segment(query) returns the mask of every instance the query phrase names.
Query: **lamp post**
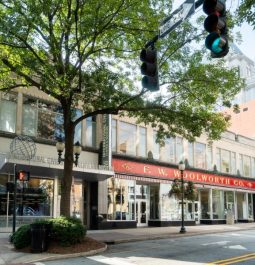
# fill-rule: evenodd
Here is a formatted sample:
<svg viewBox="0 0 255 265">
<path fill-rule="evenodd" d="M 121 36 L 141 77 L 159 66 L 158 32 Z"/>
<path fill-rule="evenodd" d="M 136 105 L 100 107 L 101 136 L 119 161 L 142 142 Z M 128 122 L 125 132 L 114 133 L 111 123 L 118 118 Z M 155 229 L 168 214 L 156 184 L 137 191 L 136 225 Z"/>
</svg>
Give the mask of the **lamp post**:
<svg viewBox="0 0 255 265">
<path fill-rule="evenodd" d="M 56 144 L 56 148 L 58 153 L 58 162 L 59 164 L 63 161 L 65 160 L 62 158 L 62 154 L 64 150 L 65 146 L 64 141 L 63 143 L 62 139 L 59 139 Z M 81 152 L 81 148 L 82 149 L 80 144 L 78 140 L 74 145 L 73 147 L 74 157 L 73 163 L 74 163 L 76 167 L 78 164 L 78 159 Z"/>
<path fill-rule="evenodd" d="M 181 201 L 182 219 L 180 233 L 185 233 L 186 231 L 185 227 L 184 226 L 184 183 L 183 174 L 185 169 L 185 165 L 182 160 L 177 167 L 179 168 L 181 175 Z"/>
</svg>

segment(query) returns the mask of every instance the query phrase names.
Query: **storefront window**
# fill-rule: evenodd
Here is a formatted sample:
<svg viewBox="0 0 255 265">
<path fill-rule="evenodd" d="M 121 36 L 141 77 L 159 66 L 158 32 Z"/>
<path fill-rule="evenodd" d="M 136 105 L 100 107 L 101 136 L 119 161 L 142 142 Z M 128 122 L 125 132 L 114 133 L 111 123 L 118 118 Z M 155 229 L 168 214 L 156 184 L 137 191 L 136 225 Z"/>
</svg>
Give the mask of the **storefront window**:
<svg viewBox="0 0 255 265">
<path fill-rule="evenodd" d="M 223 219 L 225 218 L 224 203 L 224 195 L 223 191 L 219 190 L 212 190 L 212 203 L 213 219 Z"/>
<path fill-rule="evenodd" d="M 22 216 L 36 217 L 41 216 L 53 216 L 53 180 L 45 179 L 33 178 L 28 181 L 29 182 L 17 181 L 16 211 L 17 217 Z M 8 176 L 1 176 L 0 193 L 1 198 L 0 203 L 1 203 L 0 210 L 0 215 L 8 215 L 12 216 L 13 212 L 13 191 L 10 191 L 8 198 L 7 193 L 6 184 L 8 180 Z"/>
<path fill-rule="evenodd" d="M 160 188 L 160 192 L 161 210 L 161 219 L 162 221 L 177 220 L 181 220 L 181 204 L 179 204 L 179 200 L 178 200 L 173 196 L 169 197 L 169 191 L 171 187 L 171 184 L 161 184 Z M 185 220 L 186 218 L 186 213 L 185 215 Z"/>
<path fill-rule="evenodd" d="M 16 130 L 16 120 L 17 96 L 16 94 L 6 93 L 2 93 L 0 98 L 0 130 L 2 131 L 14 133 Z"/>
<path fill-rule="evenodd" d="M 210 196 L 210 191 L 208 190 L 202 190 L 200 191 L 201 199 L 201 219 L 210 219 L 210 198 L 209 194 Z"/>
<path fill-rule="evenodd" d="M 135 220 L 135 182 L 131 180 L 127 180 L 115 178 L 112 178 L 107 180 L 108 190 L 108 208 L 107 219 L 110 220 Z"/>
<path fill-rule="evenodd" d="M 136 131 L 136 125 L 131 124 L 124 122 L 119 122 L 119 134 L 118 138 L 119 148 L 118 148 L 120 152 L 125 154 L 136 155 L 136 146 L 137 142 Z"/>
<path fill-rule="evenodd" d="M 72 183 L 71 192 L 71 216 L 81 219 L 82 218 L 81 214 L 82 216 L 83 199 L 82 194 L 82 183 L 76 181 Z"/>
<path fill-rule="evenodd" d="M 139 127 L 139 156 L 143 157 L 147 157 L 147 147 L 146 143 L 147 135 L 147 129 L 143 127 Z"/>
<path fill-rule="evenodd" d="M 253 214 L 253 201 L 252 194 L 248 194 L 248 218 L 250 219 L 254 219 Z"/>
<path fill-rule="evenodd" d="M 235 214 L 234 199 L 234 192 L 232 191 L 225 191 L 224 194 L 224 204 L 225 218 L 228 210 L 232 211 L 233 214 Z"/>
<path fill-rule="evenodd" d="M 245 197 L 246 193 L 236 192 L 237 208 L 237 216 L 239 220 L 247 219 L 248 215 L 247 217 L 247 203 L 245 198 L 246 196 Z"/>
<path fill-rule="evenodd" d="M 150 219 L 159 219 L 159 184 L 155 185 L 151 185 L 150 188 Z"/>
</svg>

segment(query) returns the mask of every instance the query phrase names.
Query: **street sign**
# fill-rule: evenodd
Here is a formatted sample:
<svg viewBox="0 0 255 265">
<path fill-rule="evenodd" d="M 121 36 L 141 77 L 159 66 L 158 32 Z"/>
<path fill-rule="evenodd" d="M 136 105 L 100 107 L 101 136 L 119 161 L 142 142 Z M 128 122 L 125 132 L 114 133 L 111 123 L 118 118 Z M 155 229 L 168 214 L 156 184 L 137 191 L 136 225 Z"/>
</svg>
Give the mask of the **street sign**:
<svg viewBox="0 0 255 265">
<path fill-rule="evenodd" d="M 177 27 L 187 18 L 192 15 L 195 11 L 195 0 L 187 0 L 177 9 L 168 17 L 163 21 L 162 22 L 159 29 L 159 38 L 162 38 L 172 31 Z"/>
</svg>

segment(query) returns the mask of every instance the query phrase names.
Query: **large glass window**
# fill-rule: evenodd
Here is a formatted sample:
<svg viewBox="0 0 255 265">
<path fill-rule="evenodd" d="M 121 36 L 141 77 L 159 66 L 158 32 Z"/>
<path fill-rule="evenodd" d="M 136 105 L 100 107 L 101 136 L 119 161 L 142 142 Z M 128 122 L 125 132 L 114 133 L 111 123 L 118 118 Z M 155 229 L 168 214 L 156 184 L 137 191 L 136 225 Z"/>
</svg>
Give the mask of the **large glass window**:
<svg viewBox="0 0 255 265">
<path fill-rule="evenodd" d="M 195 167 L 200 168 L 201 168 L 205 169 L 206 167 L 206 145 L 201 143 L 196 142 L 195 145 Z"/>
<path fill-rule="evenodd" d="M 151 185 L 150 188 L 150 219 L 159 219 L 159 184 L 155 185 Z"/>
<path fill-rule="evenodd" d="M 235 152 L 231 152 L 231 172 L 232 174 L 236 174 L 236 153 Z"/>
<path fill-rule="evenodd" d="M 108 192 L 108 206 L 107 219 L 110 220 L 135 220 L 135 181 L 115 178 L 112 178 L 107 180 Z"/>
<path fill-rule="evenodd" d="M 225 215 L 224 206 L 224 195 L 223 191 L 219 190 L 212 190 L 212 203 L 213 219 L 223 219 L 225 218 L 224 213 Z"/>
<path fill-rule="evenodd" d="M 209 170 L 213 170 L 213 156 L 212 147 L 211 145 L 207 145 L 207 151 L 206 155 L 207 169 Z"/>
<path fill-rule="evenodd" d="M 111 135 L 112 139 L 111 138 L 112 142 L 111 140 L 112 144 L 112 150 L 113 152 L 117 152 L 117 121 L 114 119 L 112 119 L 112 133 Z"/>
<path fill-rule="evenodd" d="M 230 172 L 230 156 L 231 152 L 223 149 L 221 149 L 221 172 L 228 173 Z"/>
<path fill-rule="evenodd" d="M 146 138 L 147 140 L 147 129 L 143 127 L 139 127 L 139 156 L 143 157 L 147 157 L 147 146 L 146 142 L 147 144 Z"/>
<path fill-rule="evenodd" d="M 16 209 L 16 213 L 19 221 L 19 216 L 27 216 L 31 217 L 46 216 L 53 216 L 53 180 L 36 178 L 32 178 L 27 182 L 17 181 Z M 9 195 L 9 199 L 7 201 L 7 195 L 6 184 L 8 180 L 8 176 L 1 175 L 0 182 L 0 215 L 7 215 L 7 213 L 12 216 L 13 212 L 13 191 L 10 191 Z M 21 219 L 21 222 L 26 220 Z"/>
<path fill-rule="evenodd" d="M 86 138 L 85 145 L 91 147 L 96 147 L 96 116 L 91 116 L 93 117 L 88 117 L 86 120 L 86 134 L 85 132 Z"/>
<path fill-rule="evenodd" d="M 132 155 L 136 155 L 136 146 L 137 142 L 136 131 L 136 125 L 135 125 L 120 121 L 119 123 L 119 127 L 118 148 L 121 153 L 129 154 Z"/>
<path fill-rule="evenodd" d="M 158 144 L 156 140 L 157 138 L 157 132 L 155 131 L 153 131 L 153 158 L 155 159 L 159 159 L 160 157 L 160 147 L 159 142 Z"/>
<path fill-rule="evenodd" d="M 251 157 L 244 155 L 243 158 L 243 176 L 246 177 L 251 177 Z"/>
<path fill-rule="evenodd" d="M 17 96 L 16 94 L 6 93 L 2 93 L 0 98 L 0 130 L 13 133 L 16 131 L 16 120 Z"/>
<path fill-rule="evenodd" d="M 210 219 L 210 191 L 208 190 L 202 190 L 200 191 L 201 199 L 201 219 Z"/>
<path fill-rule="evenodd" d="M 165 139 L 165 145 L 162 149 L 162 160 L 173 163 L 179 163 L 182 159 L 183 161 L 183 139 L 179 137 L 174 138 L 172 137 Z"/>
<path fill-rule="evenodd" d="M 253 216 L 253 201 L 252 194 L 248 194 L 248 218 L 250 219 L 254 219 Z"/>
<path fill-rule="evenodd" d="M 53 140 L 61 138 L 64 139 L 64 130 L 63 126 L 64 122 L 62 109 L 60 105 L 52 104 L 52 102 L 41 101 L 37 99 L 23 96 L 23 100 L 22 123 L 22 131 L 25 135 L 37 137 L 45 139 Z M 81 122 L 76 126 L 75 131 L 74 142 L 81 141 Z M 81 110 L 75 109 L 72 114 L 74 120 L 82 115 Z"/>
<path fill-rule="evenodd" d="M 189 166 L 193 167 L 194 165 L 194 144 L 190 142 L 188 144 L 188 160 Z"/>
</svg>

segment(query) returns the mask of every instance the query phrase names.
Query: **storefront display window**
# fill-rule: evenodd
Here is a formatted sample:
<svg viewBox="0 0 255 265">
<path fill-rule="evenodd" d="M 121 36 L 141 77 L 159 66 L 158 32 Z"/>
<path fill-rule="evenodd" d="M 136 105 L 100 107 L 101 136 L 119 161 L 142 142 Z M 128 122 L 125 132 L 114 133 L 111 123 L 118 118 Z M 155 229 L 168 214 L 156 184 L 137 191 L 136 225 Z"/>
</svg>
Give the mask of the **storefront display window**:
<svg viewBox="0 0 255 265">
<path fill-rule="evenodd" d="M 202 190 L 200 191 L 201 203 L 201 219 L 210 219 L 210 211 L 211 213 L 210 204 L 210 191 L 208 190 Z"/>
<path fill-rule="evenodd" d="M 76 181 L 72 183 L 71 194 L 71 216 L 81 219 L 82 217 L 83 198 L 82 191 L 82 183 Z"/>
<path fill-rule="evenodd" d="M 248 194 L 248 217 L 249 219 L 253 219 L 254 218 L 253 215 L 253 201 L 252 194 Z"/>
<path fill-rule="evenodd" d="M 156 220 L 154 219 L 159 219 L 159 186 L 160 188 L 159 184 L 155 185 L 151 185 L 150 188 L 150 219 Z"/>
<path fill-rule="evenodd" d="M 225 218 L 224 203 L 224 194 L 222 190 L 212 190 L 212 209 L 213 219 L 223 219 Z"/>
<path fill-rule="evenodd" d="M 107 183 L 108 187 L 108 208 L 107 219 L 110 220 L 135 220 L 135 181 L 115 178 L 110 178 L 112 179 L 108 179 Z"/>
<path fill-rule="evenodd" d="M 225 213 L 225 217 L 226 217 L 227 211 L 231 210 L 234 215 L 235 215 L 234 199 L 234 192 L 232 191 L 225 191 L 224 194 L 224 204 L 225 210 L 224 208 Z"/>
<path fill-rule="evenodd" d="M 247 219 L 248 218 L 247 213 L 248 212 L 246 198 L 245 200 L 246 195 L 245 193 L 237 192 L 236 192 L 237 208 L 237 215 L 239 216 L 237 216 L 239 220 Z"/>
<path fill-rule="evenodd" d="M 7 93 L 4 93 L 0 94 L 0 130 L 2 131 L 14 133 L 16 130 L 16 121 L 17 95 L 15 94 Z"/>
<path fill-rule="evenodd" d="M 169 190 L 171 189 L 171 185 L 169 184 L 161 184 L 160 188 L 160 192 L 161 210 L 161 220 L 164 221 L 181 220 L 181 204 L 179 204 L 179 200 L 178 200 L 173 196 L 169 197 Z"/>
<path fill-rule="evenodd" d="M 32 217 L 45 216 L 53 216 L 53 180 L 46 179 L 32 178 L 28 182 L 18 181 L 17 182 L 16 212 L 16 216 L 28 216 Z M 1 176 L 0 192 L 1 200 L 0 215 L 7 215 L 12 216 L 13 212 L 13 191 L 10 191 L 8 197 L 6 186 L 8 180 L 8 176 Z"/>
</svg>

